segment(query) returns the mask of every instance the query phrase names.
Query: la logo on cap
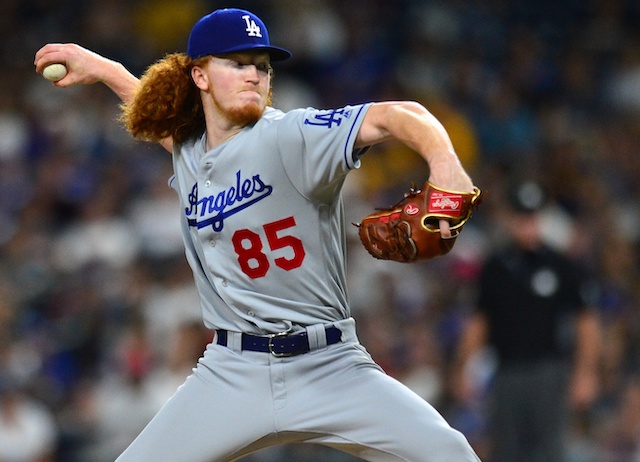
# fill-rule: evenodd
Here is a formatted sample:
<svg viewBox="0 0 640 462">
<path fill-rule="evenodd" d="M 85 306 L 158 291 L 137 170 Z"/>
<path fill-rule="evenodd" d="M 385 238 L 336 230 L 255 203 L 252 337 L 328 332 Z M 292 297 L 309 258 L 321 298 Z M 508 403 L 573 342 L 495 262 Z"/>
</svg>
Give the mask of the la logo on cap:
<svg viewBox="0 0 640 462">
<path fill-rule="evenodd" d="M 247 25 L 246 31 L 247 31 L 249 37 L 262 37 L 261 31 L 259 26 L 256 23 L 251 17 L 250 15 L 245 15 L 241 18 L 245 20 L 245 21 Z"/>
<path fill-rule="evenodd" d="M 270 56 L 271 61 L 282 61 L 291 57 L 291 52 L 285 49 L 271 45 L 267 28 L 263 21 L 256 15 L 246 10 L 231 8 L 225 8 L 216 10 L 198 20 L 191 30 L 187 46 L 187 54 L 192 60 L 209 55 L 218 55 L 255 50 L 256 51 L 267 52 Z"/>
</svg>

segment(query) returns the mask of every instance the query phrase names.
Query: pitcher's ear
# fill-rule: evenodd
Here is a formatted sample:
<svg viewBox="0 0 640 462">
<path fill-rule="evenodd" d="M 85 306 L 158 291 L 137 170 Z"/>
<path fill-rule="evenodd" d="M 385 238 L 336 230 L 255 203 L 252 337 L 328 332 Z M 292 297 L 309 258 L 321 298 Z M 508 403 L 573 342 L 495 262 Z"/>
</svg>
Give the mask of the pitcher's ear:
<svg viewBox="0 0 640 462">
<path fill-rule="evenodd" d="M 198 66 L 194 66 L 191 70 L 191 77 L 195 84 L 200 90 L 205 91 L 209 90 L 209 81 L 208 74 L 204 70 L 204 69 Z"/>
</svg>

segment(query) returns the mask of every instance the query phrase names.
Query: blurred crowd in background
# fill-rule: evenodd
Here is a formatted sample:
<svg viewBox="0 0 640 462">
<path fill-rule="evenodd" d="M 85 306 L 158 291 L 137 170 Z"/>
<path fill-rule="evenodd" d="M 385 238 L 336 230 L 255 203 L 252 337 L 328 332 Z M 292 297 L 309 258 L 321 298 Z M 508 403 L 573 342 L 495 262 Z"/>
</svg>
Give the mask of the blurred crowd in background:
<svg viewBox="0 0 640 462">
<path fill-rule="evenodd" d="M 566 430 L 571 462 L 620 462 L 640 460 L 640 5 L 635 0 L 442 0 L 264 0 L 227 2 L 194 0 L 4 0 L 0 3 L 0 204 L 0 460 L 7 462 L 106 462 L 114 460 L 189 373 L 212 334 L 203 328 L 191 273 L 185 261 L 179 229 L 177 198 L 166 182 L 171 174 L 170 156 L 159 147 L 132 141 L 117 121 L 119 101 L 102 84 L 60 90 L 34 72 L 33 55 L 47 42 L 75 42 L 121 62 L 136 75 L 167 52 L 184 51 L 189 30 L 198 17 L 222 6 L 248 8 L 266 20 L 273 43 L 293 51 L 293 60 L 275 65 L 274 106 L 286 110 L 307 105 L 326 108 L 374 100 L 407 99 L 421 101 L 447 128 L 463 164 L 488 196 L 448 256 L 430 262 L 410 265 L 373 260 L 360 245 L 355 227 L 350 233 L 349 280 L 353 310 L 362 341 L 383 368 L 429 401 L 469 438 L 482 457 L 487 441 L 484 391 L 492 373 L 491 361 L 477 362 L 477 393 L 466 403 L 452 397 L 450 366 L 462 322 L 473 306 L 476 277 L 485 255 L 502 244 L 506 186 L 515 180 L 532 177 L 548 188 L 552 202 L 544 213 L 547 240 L 595 274 L 601 286 L 598 308 L 605 332 L 600 397 L 593 408 L 576 416 Z M 401 146 L 389 142 L 370 151 L 346 183 L 347 220 L 356 222 L 375 207 L 392 205 L 414 181 L 420 184 L 429 176 L 424 162 Z M 281 460 L 337 462 L 350 459 L 334 451 L 284 446 L 246 458 L 261 462 Z"/>
</svg>

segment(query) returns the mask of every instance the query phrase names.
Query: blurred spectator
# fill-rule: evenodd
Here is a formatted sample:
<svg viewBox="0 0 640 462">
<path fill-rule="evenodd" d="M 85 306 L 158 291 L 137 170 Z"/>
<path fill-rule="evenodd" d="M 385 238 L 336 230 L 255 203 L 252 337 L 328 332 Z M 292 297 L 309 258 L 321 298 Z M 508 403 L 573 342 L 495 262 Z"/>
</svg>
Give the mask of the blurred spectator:
<svg viewBox="0 0 640 462">
<path fill-rule="evenodd" d="M 154 365 L 155 354 L 148 338 L 143 324 L 136 323 L 119 337 L 114 349 L 111 353 L 109 368 L 105 369 L 103 376 L 92 391 L 91 403 L 86 409 L 85 421 L 91 426 L 90 441 L 82 454 L 81 460 L 89 460 L 97 462 L 107 462 L 115 460 L 125 447 L 135 438 L 157 411 L 157 403 L 147 395 L 144 384 Z"/>
<path fill-rule="evenodd" d="M 58 431 L 54 416 L 43 404 L 29 397 L 21 391 L 17 383 L 3 372 L 0 378 L 0 459 L 4 462 L 53 462 L 56 451 Z"/>
<path fill-rule="evenodd" d="M 605 417 L 603 421 L 599 422 L 597 436 L 599 447 L 597 455 L 599 461 L 611 462 L 636 461 L 640 456 L 640 384 L 637 377 L 628 380 L 620 394 L 620 402 L 615 412 Z"/>
<path fill-rule="evenodd" d="M 537 462 L 566 460 L 568 454 L 565 445 L 569 408 L 581 412 L 587 410 L 597 397 L 601 343 L 596 294 L 591 279 L 570 259 L 546 245 L 541 230 L 540 213 L 545 204 L 545 193 L 538 183 L 528 181 L 515 185 L 508 193 L 510 204 L 499 223 L 507 233 L 505 245 L 488 257 L 479 275 L 477 308 L 470 316 L 460 339 L 455 387 L 458 399 L 464 402 L 475 392 L 464 369 L 472 363 L 473 358 L 488 346 L 496 354 L 497 366 L 490 387 L 488 405 L 490 453 L 486 460 L 490 462 Z"/>
<path fill-rule="evenodd" d="M 152 261 L 158 265 L 151 270 L 154 275 L 147 288 L 144 296 L 140 302 L 140 308 L 148 334 L 154 343 L 154 349 L 164 355 L 172 349 L 170 340 L 178 326 L 188 325 L 194 322 L 202 323 L 202 317 L 199 298 L 193 284 L 193 275 L 185 259 L 180 258 Z"/>
<path fill-rule="evenodd" d="M 156 259 L 174 258 L 183 254 L 182 236 L 180 230 L 180 217 L 178 211 L 179 203 L 176 193 L 168 184 L 170 173 L 170 164 L 166 163 L 154 177 L 150 179 L 143 192 L 135 197 L 132 203 L 128 205 L 126 212 L 127 223 L 131 225 L 132 229 L 139 238 L 141 254 L 147 258 Z"/>
<path fill-rule="evenodd" d="M 118 194 L 110 188 L 108 184 L 103 184 L 98 192 L 83 204 L 79 219 L 60 235 L 59 239 L 54 246 L 54 256 L 58 267 L 64 271 L 71 271 L 78 270 L 92 263 L 102 263 L 108 266 L 116 268 L 131 265 L 140 251 L 140 244 L 133 230 L 131 223 L 120 217 L 118 211 Z"/>
<path fill-rule="evenodd" d="M 198 360 L 203 354 L 206 346 L 212 339 L 211 332 L 206 329 L 199 320 L 195 321 L 186 321 L 176 327 L 171 334 L 171 339 L 164 361 L 159 361 L 157 365 L 145 380 L 145 386 L 149 401 L 155 404 L 156 410 L 160 408 L 174 393 L 192 372 L 196 365 Z"/>
</svg>

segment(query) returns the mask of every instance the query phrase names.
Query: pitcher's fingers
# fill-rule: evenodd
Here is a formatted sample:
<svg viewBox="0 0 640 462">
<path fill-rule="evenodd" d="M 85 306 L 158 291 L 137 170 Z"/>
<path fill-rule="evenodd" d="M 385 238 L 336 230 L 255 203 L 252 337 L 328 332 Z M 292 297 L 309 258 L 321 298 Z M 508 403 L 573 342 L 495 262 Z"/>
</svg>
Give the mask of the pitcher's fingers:
<svg viewBox="0 0 640 462">
<path fill-rule="evenodd" d="M 61 52 L 65 44 L 55 43 L 49 43 L 40 48 L 36 53 L 34 59 L 34 65 L 41 67 L 43 67 L 50 63 L 55 62 L 61 62 L 54 60 L 59 59 L 63 56 Z"/>
<path fill-rule="evenodd" d="M 448 221 L 444 219 L 440 219 L 439 222 L 440 232 L 442 240 L 443 239 L 449 239 L 453 237 L 451 232 L 450 229 L 450 225 Z"/>
</svg>

